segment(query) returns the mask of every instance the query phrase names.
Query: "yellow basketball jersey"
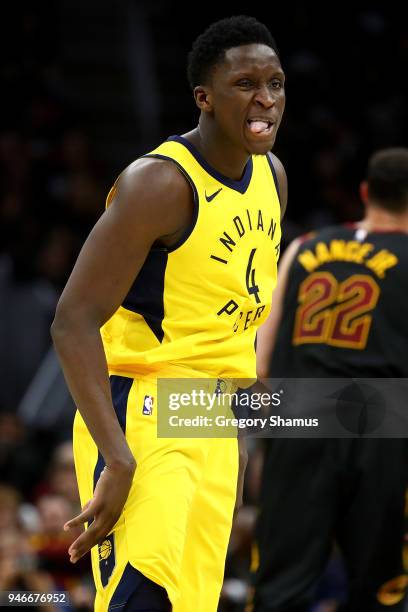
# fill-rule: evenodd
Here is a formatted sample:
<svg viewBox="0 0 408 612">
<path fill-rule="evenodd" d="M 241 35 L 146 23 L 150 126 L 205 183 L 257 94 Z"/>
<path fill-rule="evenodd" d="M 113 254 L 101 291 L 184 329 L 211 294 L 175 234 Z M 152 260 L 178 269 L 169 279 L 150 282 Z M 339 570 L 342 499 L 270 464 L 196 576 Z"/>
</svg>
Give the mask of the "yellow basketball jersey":
<svg viewBox="0 0 408 612">
<path fill-rule="evenodd" d="M 173 248 L 152 248 L 143 266 L 123 303 L 102 329 L 102 337 L 110 373 L 128 376 L 154 374 L 193 375 L 197 373 L 226 378 L 252 378 L 256 376 L 255 345 L 256 330 L 268 315 L 277 275 L 277 265 L 281 235 L 279 198 L 275 184 L 276 176 L 269 156 L 259 155 L 250 157 L 241 180 L 237 181 L 223 176 L 208 164 L 193 145 L 181 136 L 173 136 L 147 156 L 173 161 L 190 182 L 194 196 L 195 211 L 192 226 Z"/>
</svg>

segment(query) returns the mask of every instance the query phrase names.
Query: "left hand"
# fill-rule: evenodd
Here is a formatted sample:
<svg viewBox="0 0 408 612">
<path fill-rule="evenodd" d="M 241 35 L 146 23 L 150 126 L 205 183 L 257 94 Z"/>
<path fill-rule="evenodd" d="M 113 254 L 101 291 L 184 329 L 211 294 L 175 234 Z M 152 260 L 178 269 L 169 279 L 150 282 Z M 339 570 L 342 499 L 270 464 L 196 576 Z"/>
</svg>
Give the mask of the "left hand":
<svg viewBox="0 0 408 612">
<path fill-rule="evenodd" d="M 71 563 L 75 563 L 110 533 L 119 518 L 127 498 L 132 482 L 136 464 L 127 464 L 114 467 L 105 466 L 101 473 L 96 485 L 93 498 L 86 503 L 79 515 L 65 523 L 64 527 L 65 531 L 81 525 L 86 522 L 91 523 L 88 527 L 70 546 L 68 551 Z"/>
<path fill-rule="evenodd" d="M 248 456 L 246 444 L 246 439 L 244 436 L 238 438 L 239 464 L 239 470 L 237 484 L 237 489 L 235 506 L 234 511 L 234 519 L 243 504 L 243 498 L 244 480 L 245 472 L 248 460 Z"/>
</svg>

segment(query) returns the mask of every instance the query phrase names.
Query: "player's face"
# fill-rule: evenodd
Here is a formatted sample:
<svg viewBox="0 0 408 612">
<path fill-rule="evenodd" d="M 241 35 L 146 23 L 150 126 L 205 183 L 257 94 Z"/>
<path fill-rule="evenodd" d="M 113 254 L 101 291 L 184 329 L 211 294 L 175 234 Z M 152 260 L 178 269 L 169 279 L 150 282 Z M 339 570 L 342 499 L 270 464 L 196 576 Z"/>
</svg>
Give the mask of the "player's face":
<svg viewBox="0 0 408 612">
<path fill-rule="evenodd" d="M 224 61 L 217 66 L 213 73 L 209 92 L 211 97 L 213 116 L 223 134 L 235 143 L 243 145 L 249 154 L 264 154 L 271 149 L 275 141 L 277 131 L 281 121 L 285 105 L 284 74 L 278 57 L 270 47 L 262 44 L 252 44 L 232 48 L 226 51 Z"/>
</svg>

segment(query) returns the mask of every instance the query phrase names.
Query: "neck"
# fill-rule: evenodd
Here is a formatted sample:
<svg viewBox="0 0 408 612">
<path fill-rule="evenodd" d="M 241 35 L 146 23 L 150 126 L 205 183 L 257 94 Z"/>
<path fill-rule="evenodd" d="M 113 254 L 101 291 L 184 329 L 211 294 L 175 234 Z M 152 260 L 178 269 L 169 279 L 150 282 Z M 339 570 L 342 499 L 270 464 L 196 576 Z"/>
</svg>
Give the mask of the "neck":
<svg viewBox="0 0 408 612">
<path fill-rule="evenodd" d="M 219 172 L 225 176 L 234 180 L 240 180 L 244 172 L 247 163 L 250 157 L 249 153 L 242 149 L 238 149 L 232 142 L 227 140 L 225 136 L 216 129 L 214 123 L 204 117 L 200 117 L 199 124 L 197 128 L 188 133 L 183 135 L 188 141 L 192 142 L 210 165 Z"/>
<path fill-rule="evenodd" d="M 408 210 L 401 213 L 394 213 L 378 207 L 377 206 L 367 205 L 366 212 L 364 219 L 360 222 L 360 226 L 369 232 L 377 230 L 391 231 L 396 230 L 408 233 Z"/>
</svg>

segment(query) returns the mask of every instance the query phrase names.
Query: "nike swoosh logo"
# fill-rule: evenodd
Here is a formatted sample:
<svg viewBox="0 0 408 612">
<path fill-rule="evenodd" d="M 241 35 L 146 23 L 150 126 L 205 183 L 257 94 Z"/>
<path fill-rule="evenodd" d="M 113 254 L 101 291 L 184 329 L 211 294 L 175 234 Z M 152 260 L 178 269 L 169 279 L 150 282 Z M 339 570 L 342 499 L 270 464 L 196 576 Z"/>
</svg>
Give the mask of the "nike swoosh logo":
<svg viewBox="0 0 408 612">
<path fill-rule="evenodd" d="M 221 188 L 214 193 L 208 196 L 207 195 L 206 191 L 205 193 L 205 197 L 207 201 L 207 202 L 211 202 L 220 192 L 223 189 Z"/>
</svg>

